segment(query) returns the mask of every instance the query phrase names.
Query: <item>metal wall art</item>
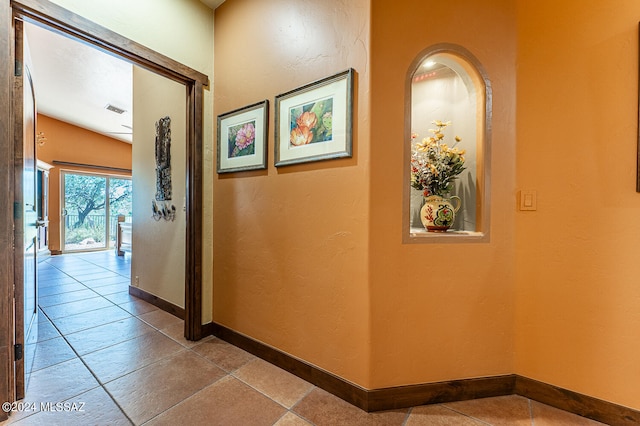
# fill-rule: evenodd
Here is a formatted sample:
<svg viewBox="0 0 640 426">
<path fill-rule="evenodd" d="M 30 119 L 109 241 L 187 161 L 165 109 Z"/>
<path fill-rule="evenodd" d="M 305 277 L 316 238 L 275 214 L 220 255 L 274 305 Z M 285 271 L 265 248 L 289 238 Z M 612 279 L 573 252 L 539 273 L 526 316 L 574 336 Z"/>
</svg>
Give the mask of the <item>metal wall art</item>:
<svg viewBox="0 0 640 426">
<path fill-rule="evenodd" d="M 153 218 L 157 221 L 163 219 L 169 221 L 174 221 L 176 213 L 176 209 L 174 205 L 170 205 L 164 202 L 157 203 L 156 200 L 152 200 L 152 204 Z"/>
<path fill-rule="evenodd" d="M 169 202 L 172 198 L 171 169 L 171 131 L 170 127 L 171 121 L 170 116 L 165 116 L 155 123 L 155 148 L 156 170 L 156 190 L 155 199 L 152 203 L 153 218 L 157 221 L 161 219 L 172 221 L 175 219 L 176 207 Z"/>
</svg>

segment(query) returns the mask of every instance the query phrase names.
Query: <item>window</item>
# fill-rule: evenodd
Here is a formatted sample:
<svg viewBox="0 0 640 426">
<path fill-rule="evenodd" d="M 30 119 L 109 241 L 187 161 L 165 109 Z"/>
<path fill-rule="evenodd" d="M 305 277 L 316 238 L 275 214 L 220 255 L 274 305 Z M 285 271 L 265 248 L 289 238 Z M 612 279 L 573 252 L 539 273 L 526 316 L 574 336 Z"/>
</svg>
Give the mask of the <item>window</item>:
<svg viewBox="0 0 640 426">
<path fill-rule="evenodd" d="M 426 50 L 416 59 L 409 71 L 407 81 L 407 102 L 405 138 L 405 157 L 404 238 L 405 242 L 427 242 L 453 238 L 481 241 L 488 241 L 489 221 L 489 135 L 491 112 L 491 98 L 490 85 L 477 60 L 462 47 L 447 45 L 442 45 Z M 465 169 L 456 179 L 450 195 L 460 197 L 461 204 L 451 228 L 446 233 L 435 233 L 427 232 L 421 222 L 420 211 L 423 204 L 423 192 L 410 187 L 410 167 L 412 144 L 433 135 L 428 130 L 434 129 L 436 120 L 452 123 L 445 130 L 445 142 L 465 152 Z M 458 136 L 462 139 L 456 144 L 453 136 Z M 411 134 L 418 134 L 412 143 Z"/>
</svg>

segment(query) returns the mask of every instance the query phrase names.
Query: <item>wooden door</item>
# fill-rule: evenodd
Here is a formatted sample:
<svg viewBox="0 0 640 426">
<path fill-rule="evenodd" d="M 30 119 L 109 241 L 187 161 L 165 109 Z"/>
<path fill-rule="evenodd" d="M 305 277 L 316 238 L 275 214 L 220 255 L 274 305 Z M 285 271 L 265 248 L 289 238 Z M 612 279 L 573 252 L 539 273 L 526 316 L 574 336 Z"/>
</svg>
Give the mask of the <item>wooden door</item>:
<svg viewBox="0 0 640 426">
<path fill-rule="evenodd" d="M 15 44 L 16 66 L 14 91 L 15 131 L 15 191 L 14 212 L 15 234 L 15 262 L 14 266 L 15 282 L 15 385 L 16 399 L 24 398 L 33 362 L 37 337 L 37 240 L 37 201 L 36 180 L 37 176 L 36 159 L 36 105 L 27 44 L 24 37 L 23 21 L 15 20 Z"/>
</svg>

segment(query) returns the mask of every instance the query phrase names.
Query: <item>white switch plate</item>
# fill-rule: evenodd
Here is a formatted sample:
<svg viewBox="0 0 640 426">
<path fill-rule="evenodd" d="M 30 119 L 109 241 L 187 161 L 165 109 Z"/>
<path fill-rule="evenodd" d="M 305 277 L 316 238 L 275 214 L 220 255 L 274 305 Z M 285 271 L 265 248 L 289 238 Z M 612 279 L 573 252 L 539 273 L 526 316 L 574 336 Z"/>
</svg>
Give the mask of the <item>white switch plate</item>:
<svg viewBox="0 0 640 426">
<path fill-rule="evenodd" d="M 529 190 L 521 190 L 519 198 L 519 207 L 520 211 L 537 211 L 537 192 Z"/>
</svg>

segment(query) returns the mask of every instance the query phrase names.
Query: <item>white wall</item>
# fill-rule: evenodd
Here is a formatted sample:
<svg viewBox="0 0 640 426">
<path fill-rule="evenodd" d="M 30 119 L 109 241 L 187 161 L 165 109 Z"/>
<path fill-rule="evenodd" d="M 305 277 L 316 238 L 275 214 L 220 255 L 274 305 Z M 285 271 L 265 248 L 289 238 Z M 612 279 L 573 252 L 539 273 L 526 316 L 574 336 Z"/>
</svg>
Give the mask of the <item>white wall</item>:
<svg viewBox="0 0 640 426">
<path fill-rule="evenodd" d="M 50 0 L 54 3 L 188 66 L 213 78 L 213 11 L 197 0 L 111 0 L 107 2 L 96 0 Z M 213 93 L 209 89 L 204 92 L 204 124 L 203 131 L 204 155 L 203 240 L 203 285 L 202 294 L 203 306 L 202 321 L 206 323 L 212 321 L 213 265 L 212 226 L 213 196 L 210 184 L 213 178 L 214 169 L 213 162 L 214 137 L 213 132 Z M 184 283 L 175 283 L 179 287 L 184 290 Z"/>
<path fill-rule="evenodd" d="M 133 147 L 132 151 L 133 207 L 132 257 L 131 266 L 132 285 L 172 303 L 184 308 L 185 252 L 186 213 L 184 210 L 186 195 L 186 109 L 185 86 L 143 69 L 133 66 Z M 155 220 L 152 213 L 152 203 L 156 196 L 155 123 L 165 116 L 171 117 L 171 169 L 172 199 L 168 201 L 155 201 L 159 205 L 164 204 L 176 206 L 175 220 Z"/>
</svg>

